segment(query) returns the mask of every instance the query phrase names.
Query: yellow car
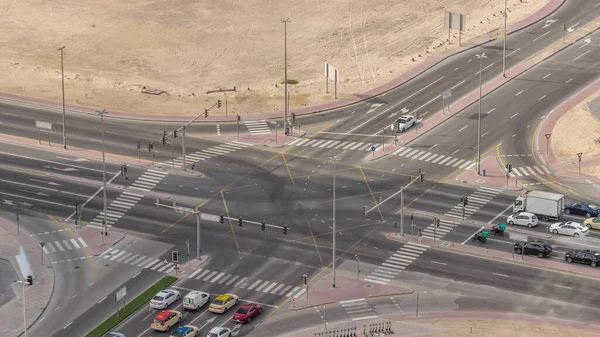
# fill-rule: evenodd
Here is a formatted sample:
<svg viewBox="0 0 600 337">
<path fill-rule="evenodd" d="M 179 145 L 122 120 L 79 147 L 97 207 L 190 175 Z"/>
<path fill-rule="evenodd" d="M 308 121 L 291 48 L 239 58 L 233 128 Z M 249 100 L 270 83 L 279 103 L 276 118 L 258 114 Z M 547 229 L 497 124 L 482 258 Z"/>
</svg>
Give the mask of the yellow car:
<svg viewBox="0 0 600 337">
<path fill-rule="evenodd" d="M 223 294 L 216 297 L 212 302 L 209 307 L 209 311 L 215 313 L 224 313 L 234 306 L 239 302 L 239 296 L 232 294 Z"/>
<path fill-rule="evenodd" d="M 594 217 L 596 218 L 591 217 L 584 220 L 583 225 L 591 229 L 591 228 L 596 229 L 600 229 L 600 216 L 598 217 Z"/>
</svg>

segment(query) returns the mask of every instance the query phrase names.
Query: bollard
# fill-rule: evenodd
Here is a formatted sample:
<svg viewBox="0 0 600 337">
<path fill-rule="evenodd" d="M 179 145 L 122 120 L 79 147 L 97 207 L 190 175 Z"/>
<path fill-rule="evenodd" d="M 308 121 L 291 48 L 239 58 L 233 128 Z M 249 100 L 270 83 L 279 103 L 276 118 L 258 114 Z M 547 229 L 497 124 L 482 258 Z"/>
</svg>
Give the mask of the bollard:
<svg viewBox="0 0 600 337">
<path fill-rule="evenodd" d="M 369 327 L 369 334 L 373 334 L 374 330 L 373 332 L 373 324 L 370 324 Z"/>
<path fill-rule="evenodd" d="M 482 172 L 482 173 L 485 178 L 486 174 L 486 169 L 483 169 Z"/>
<path fill-rule="evenodd" d="M 366 325 L 363 325 L 363 335 L 366 336 L 366 332 L 367 330 Z"/>
<path fill-rule="evenodd" d="M 383 323 L 379 323 L 378 326 L 379 324 L 379 328 L 378 332 L 383 332 Z"/>
<path fill-rule="evenodd" d="M 358 329 L 355 327 L 353 327 L 352 333 L 352 337 L 357 337 L 356 330 Z"/>
</svg>

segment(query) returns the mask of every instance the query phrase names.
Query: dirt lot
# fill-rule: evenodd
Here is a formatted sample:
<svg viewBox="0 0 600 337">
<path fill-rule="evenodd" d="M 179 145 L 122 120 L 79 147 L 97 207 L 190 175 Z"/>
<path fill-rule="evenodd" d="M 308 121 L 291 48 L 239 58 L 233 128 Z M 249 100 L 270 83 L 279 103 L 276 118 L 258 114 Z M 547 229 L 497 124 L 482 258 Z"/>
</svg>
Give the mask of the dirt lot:
<svg viewBox="0 0 600 337">
<path fill-rule="evenodd" d="M 0 57 L 0 91 L 61 101 L 60 53 L 57 48 L 65 45 L 64 60 L 67 103 L 115 110 L 153 114 L 194 114 L 221 98 L 228 101 L 227 110 L 241 114 L 280 111 L 283 104 L 284 27 L 280 19 L 290 17 L 292 22 L 288 24 L 288 77 L 300 83 L 291 86 L 291 107 L 316 104 L 333 100 L 332 94 L 325 94 L 324 61 L 340 69 L 339 98 L 343 99 L 387 82 L 432 54 L 457 48 L 458 33 L 453 34 L 449 46 L 443 18 L 445 10 L 466 14 L 468 31 L 463 34 L 463 41 L 473 44 L 474 38 L 488 32 L 493 36 L 501 36 L 503 1 L 477 0 L 336 0 L 270 1 L 266 0 L 176 1 L 153 0 L 105 1 L 34 0 L 28 1 L 6 0 L 0 2 L 0 43 L 4 47 Z M 508 0 L 509 22 L 515 22 L 528 16 L 546 4 L 548 0 Z M 143 87 L 163 90 L 167 93 L 156 96 L 140 93 Z M 235 88 L 235 92 L 206 94 L 211 90 Z"/>
<path fill-rule="evenodd" d="M 576 153 L 583 152 L 585 158 L 600 157 L 600 122 L 583 106 L 588 102 L 600 95 L 599 91 L 588 99 L 580 103 L 560 118 L 552 132 L 552 150 L 561 161 L 566 161 L 577 162 L 577 157 Z M 600 166 L 582 167 L 582 172 L 600 176 Z M 577 129 L 577 133 L 572 131 Z"/>
</svg>

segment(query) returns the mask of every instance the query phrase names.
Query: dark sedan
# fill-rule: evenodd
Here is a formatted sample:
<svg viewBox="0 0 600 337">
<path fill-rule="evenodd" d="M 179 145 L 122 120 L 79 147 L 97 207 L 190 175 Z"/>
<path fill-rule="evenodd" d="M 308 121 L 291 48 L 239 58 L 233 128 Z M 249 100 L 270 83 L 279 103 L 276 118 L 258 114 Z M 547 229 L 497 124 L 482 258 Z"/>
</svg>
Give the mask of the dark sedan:
<svg viewBox="0 0 600 337">
<path fill-rule="evenodd" d="M 552 248 L 549 244 L 544 241 L 538 240 L 535 240 L 527 242 L 518 242 L 514 244 L 514 249 L 515 253 L 519 254 L 536 255 L 540 258 L 546 257 L 552 252 Z"/>
<path fill-rule="evenodd" d="M 600 263 L 600 253 L 594 251 L 588 250 L 582 250 L 580 251 L 570 251 L 565 254 L 565 260 L 570 263 L 577 263 L 588 264 L 593 267 L 597 267 Z"/>
<path fill-rule="evenodd" d="M 571 214 L 582 215 L 588 217 L 597 217 L 600 213 L 600 207 L 596 205 L 585 202 L 577 202 L 570 205 L 565 206 L 565 210 L 564 210 L 566 214 Z"/>
</svg>

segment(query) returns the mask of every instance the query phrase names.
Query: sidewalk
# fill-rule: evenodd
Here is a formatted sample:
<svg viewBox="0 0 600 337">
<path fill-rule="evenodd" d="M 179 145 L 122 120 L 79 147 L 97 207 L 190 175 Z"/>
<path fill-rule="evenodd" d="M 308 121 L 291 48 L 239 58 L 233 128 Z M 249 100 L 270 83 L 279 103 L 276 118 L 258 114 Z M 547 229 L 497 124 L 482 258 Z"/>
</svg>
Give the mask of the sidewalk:
<svg viewBox="0 0 600 337">
<path fill-rule="evenodd" d="M 538 267 L 544 267 L 560 271 L 564 271 L 593 277 L 600 278 L 600 269 L 588 267 L 590 266 L 563 263 L 554 261 L 546 258 L 541 258 L 525 255 L 520 255 L 476 246 L 468 245 L 441 240 L 436 240 L 436 242 L 423 238 L 421 243 L 435 248 L 465 253 L 479 256 L 483 258 L 508 261 L 512 263 L 530 265 Z M 396 234 L 392 233 L 385 236 L 393 240 L 401 242 L 418 242 L 417 238 L 412 238 L 408 235 L 403 238 Z M 514 231 L 511 227 L 510 231 Z"/>
<path fill-rule="evenodd" d="M 495 156 L 486 156 L 481 163 L 481 176 L 477 175 L 477 171 L 475 165 L 455 178 L 457 182 L 467 183 L 484 186 L 501 188 L 506 190 L 519 191 L 524 188 L 512 176 L 507 180 L 505 171 L 500 164 Z M 484 169 L 485 171 L 485 176 L 483 176 Z"/>
<path fill-rule="evenodd" d="M 368 154 L 365 158 L 366 161 L 374 161 L 379 159 L 385 157 L 399 148 L 398 142 L 394 142 L 392 143 L 386 144 L 382 146 L 377 145 L 376 149 L 377 150 Z"/>
<path fill-rule="evenodd" d="M 102 236 L 100 230 L 90 228 L 86 226 L 70 226 L 86 243 L 91 252 L 95 256 L 102 254 L 106 250 L 116 244 L 124 238 L 126 235 L 118 231 L 109 229 L 108 234 L 104 236 L 104 245 L 102 245 Z"/>
<path fill-rule="evenodd" d="M 320 306 L 336 302 L 382 296 L 388 296 L 413 293 L 413 290 L 391 285 L 381 285 L 363 281 L 358 281 L 356 277 L 349 277 L 346 272 L 341 271 L 336 273 L 336 288 L 332 287 L 333 274 L 328 274 L 312 284 L 309 284 L 308 297 L 304 291 L 298 298 L 293 298 L 289 310 L 299 310 L 310 307 Z"/>
<path fill-rule="evenodd" d="M 54 272 L 49 259 L 45 259 L 45 264 L 41 265 L 41 248 L 34 239 L 21 226 L 19 235 L 17 235 L 17 224 L 5 218 L 0 217 L 0 258 L 8 260 L 11 264 L 18 278 L 22 280 L 22 275 L 14 255 L 19 254 L 20 246 L 23 246 L 35 275 L 34 285 L 25 285 L 25 308 L 28 327 L 33 325 L 42 314 L 49 302 L 54 290 Z M 23 286 L 19 283 L 13 283 L 12 288 L 15 294 L 15 298 L 7 303 L 0 307 L 0 326 L 2 326 L 2 336 L 17 336 L 23 332 Z"/>
<path fill-rule="evenodd" d="M 394 80 L 361 94 L 354 95 L 351 99 L 345 100 L 340 100 L 316 106 L 293 109 L 290 113 L 294 112 L 297 116 L 321 112 L 357 103 L 388 91 L 398 86 L 407 82 L 433 66 L 456 54 L 476 46 L 466 46 L 447 54 L 435 55 L 426 59 Z M 515 24 L 511 24 L 507 29 L 510 34 L 527 27 L 539 20 L 549 15 L 559 8 L 566 0 L 549 0 L 548 4 L 532 15 Z M 131 119 L 149 121 L 163 121 L 184 122 L 189 120 L 194 116 L 148 115 L 143 115 L 125 112 L 111 111 L 106 118 L 123 119 Z M 62 106 L 61 102 L 55 102 L 12 94 L 0 94 L 0 100 L 13 101 L 21 102 L 24 105 L 30 105 L 47 108 L 49 107 L 61 112 Z M 242 120 L 254 120 L 278 118 L 282 117 L 283 112 L 256 114 L 245 116 L 241 116 Z M 70 111 L 88 114 L 96 114 L 95 109 L 75 105 L 67 104 L 66 109 Z M 210 116 L 204 121 L 211 122 L 216 122 L 235 121 L 237 117 L 233 116 L 224 117 L 222 116 Z"/>
</svg>

